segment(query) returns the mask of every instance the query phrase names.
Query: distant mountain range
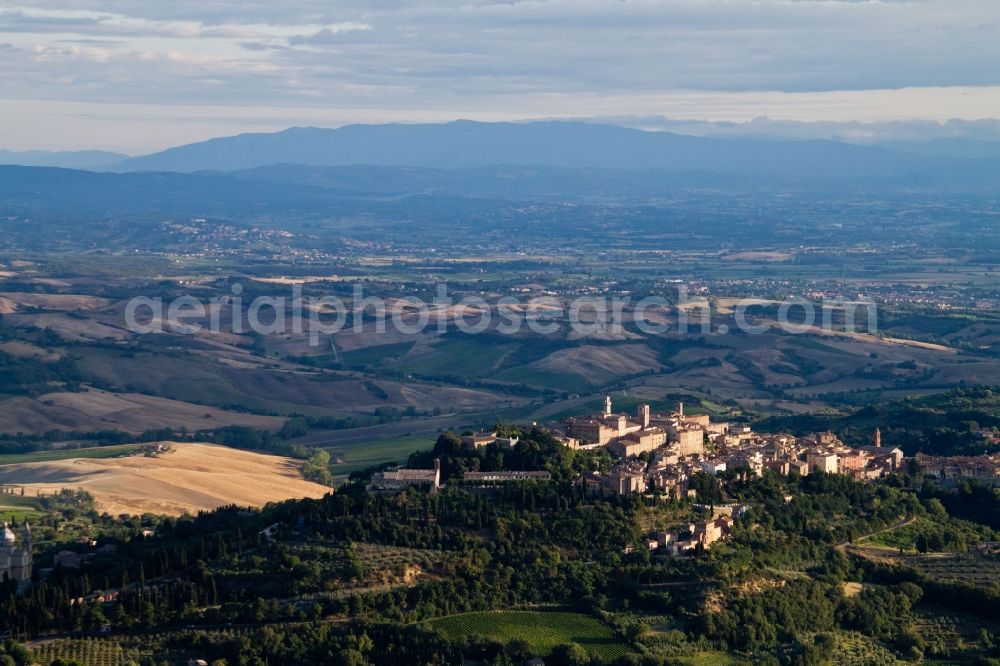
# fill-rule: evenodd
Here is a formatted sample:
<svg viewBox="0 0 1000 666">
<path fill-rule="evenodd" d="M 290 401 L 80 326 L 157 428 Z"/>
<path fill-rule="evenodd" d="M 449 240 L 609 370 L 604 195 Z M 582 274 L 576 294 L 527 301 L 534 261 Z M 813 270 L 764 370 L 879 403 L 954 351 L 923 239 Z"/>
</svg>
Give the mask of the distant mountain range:
<svg viewBox="0 0 1000 666">
<path fill-rule="evenodd" d="M 996 183 L 1000 175 L 1000 142 L 955 139 L 863 145 L 824 140 L 702 137 L 578 121 L 546 121 L 522 123 L 488 123 L 460 121 L 443 124 L 351 125 L 335 129 L 293 128 L 274 133 L 256 133 L 211 139 L 133 158 L 107 151 L 50 152 L 36 151 L 18 153 L 0 150 L 0 163 L 120 172 L 238 172 L 285 165 L 274 172 L 251 174 L 269 181 L 282 180 L 292 171 L 287 165 L 342 169 L 321 174 L 313 169 L 307 177 L 325 187 L 341 188 L 331 178 L 347 178 L 347 189 L 356 189 L 359 177 L 379 192 L 388 186 L 360 168 L 348 173 L 343 167 L 400 168 L 390 179 L 397 185 L 404 179 L 403 191 L 420 191 L 421 180 L 429 180 L 449 190 L 462 183 L 480 192 L 474 171 L 459 176 L 415 171 L 422 168 L 443 171 L 490 169 L 506 166 L 588 170 L 585 180 L 619 180 L 613 173 L 649 171 L 756 178 L 838 179 L 908 182 L 921 186 L 941 182 Z M 496 178 L 486 187 L 493 194 Z M 582 171 L 571 178 L 578 183 Z"/>
<path fill-rule="evenodd" d="M 35 166 L 0 166 L 0 212 L 68 218 L 194 214 L 246 215 L 404 215 L 416 206 L 477 208 L 503 201 L 658 203 L 692 190 L 707 196 L 722 192 L 769 196 L 789 192 L 853 193 L 867 196 L 915 191 L 995 193 L 1000 187 L 1000 157 L 993 154 L 991 142 L 947 141 L 924 144 L 901 144 L 895 149 L 822 141 L 705 138 L 581 122 L 481 123 L 462 121 L 445 124 L 405 125 L 354 125 L 336 129 L 295 128 L 272 134 L 250 134 L 214 139 L 135 158 L 98 151 L 71 153 L 0 153 L 0 159 L 76 165 L 76 170 Z M 435 197 L 433 204 L 414 199 Z"/>
<path fill-rule="evenodd" d="M 237 171 L 281 164 L 316 166 L 344 166 L 359 165 L 461 169 L 511 165 L 624 170 L 682 171 L 751 176 L 781 176 L 801 178 L 914 178 L 921 182 L 943 178 L 997 179 L 1000 161 L 987 154 L 974 157 L 919 153 L 912 145 L 903 150 L 826 141 L 799 141 L 707 138 L 582 122 L 554 121 L 523 123 L 486 123 L 458 121 L 445 124 L 420 124 L 350 125 L 336 129 L 294 128 L 275 133 L 246 134 L 209 140 L 121 161 L 108 169 L 125 172 L 150 171 Z"/>
<path fill-rule="evenodd" d="M 119 163 L 129 157 L 120 153 L 97 150 L 71 151 L 54 152 L 50 151 L 30 151 L 18 152 L 0 149 L 0 165 L 13 165 L 83 169 L 104 169 Z"/>
</svg>

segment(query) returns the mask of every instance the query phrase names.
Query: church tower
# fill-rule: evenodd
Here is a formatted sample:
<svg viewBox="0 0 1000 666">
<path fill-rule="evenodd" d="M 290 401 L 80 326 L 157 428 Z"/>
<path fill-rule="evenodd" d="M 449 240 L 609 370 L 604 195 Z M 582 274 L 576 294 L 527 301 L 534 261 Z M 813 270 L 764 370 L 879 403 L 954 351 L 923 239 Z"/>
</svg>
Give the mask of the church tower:
<svg viewBox="0 0 1000 666">
<path fill-rule="evenodd" d="M 649 404 L 641 404 L 638 408 L 638 416 L 639 422 L 643 429 L 649 428 L 650 422 L 650 408 Z"/>
<path fill-rule="evenodd" d="M 605 400 L 604 414 L 609 416 L 612 412 L 612 400 L 610 395 L 606 395 Z"/>
<path fill-rule="evenodd" d="M 880 430 L 877 426 L 874 433 L 874 447 L 881 447 L 881 434 Z"/>
<path fill-rule="evenodd" d="M 32 571 L 32 540 L 30 526 L 26 523 L 23 532 L 24 543 L 18 547 L 16 535 L 5 522 L 0 533 L 0 577 L 6 580 L 16 581 L 20 588 L 31 579 Z"/>
</svg>

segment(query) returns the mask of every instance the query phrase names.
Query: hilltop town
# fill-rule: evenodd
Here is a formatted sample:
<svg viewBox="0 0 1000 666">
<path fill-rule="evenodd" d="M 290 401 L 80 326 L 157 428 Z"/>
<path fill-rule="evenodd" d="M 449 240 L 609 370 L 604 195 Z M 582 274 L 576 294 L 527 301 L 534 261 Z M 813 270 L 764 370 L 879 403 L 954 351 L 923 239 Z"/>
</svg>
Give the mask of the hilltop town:
<svg viewBox="0 0 1000 666">
<path fill-rule="evenodd" d="M 767 468 L 783 476 L 794 475 L 804 476 L 815 470 L 830 474 L 844 474 L 858 480 L 878 479 L 903 465 L 904 453 L 900 448 L 882 446 L 880 433 L 876 428 L 871 445 L 854 448 L 848 446 L 829 431 L 806 437 L 755 433 L 749 425 L 738 423 L 712 422 L 707 414 L 685 415 L 683 402 L 678 404 L 676 410 L 666 414 L 652 414 L 648 404 L 640 405 L 635 417 L 613 412 L 611 396 L 606 396 L 604 412 L 583 418 L 571 418 L 564 423 L 560 441 L 570 448 L 588 448 L 605 447 L 620 460 L 609 472 L 592 474 L 584 480 L 588 485 L 621 495 L 655 492 L 677 499 L 690 495 L 688 482 L 694 473 L 701 472 L 712 475 L 728 470 L 742 469 L 759 477 Z"/>
<path fill-rule="evenodd" d="M 788 434 L 757 433 L 746 423 L 712 421 L 710 415 L 685 413 L 683 401 L 668 413 L 653 413 L 649 404 L 639 404 L 634 416 L 614 411 L 612 396 L 607 395 L 602 412 L 566 419 L 542 429 L 561 445 L 573 451 L 606 451 L 613 458 L 610 468 L 583 473 L 574 482 L 589 495 L 653 497 L 663 499 L 696 501 L 698 494 L 693 482 L 699 475 L 745 478 L 760 477 L 768 471 L 783 477 L 803 477 L 818 473 L 843 476 L 858 482 L 876 481 L 903 469 L 907 460 L 901 448 L 883 445 L 880 429 L 876 427 L 868 445 L 849 446 L 830 431 L 800 437 Z M 707 548 L 730 535 L 735 520 L 752 507 L 737 502 L 694 506 L 709 514 L 708 519 L 690 523 L 685 531 L 668 531 L 646 536 L 647 548 L 675 555 Z M 946 487 L 964 480 L 974 480 L 1000 487 L 1000 455 L 938 457 L 918 453 L 912 460 Z M 390 493 L 416 487 L 435 492 L 443 488 L 440 460 L 435 459 L 433 469 L 398 469 L 375 472 L 367 488 L 372 492 Z M 514 482 L 551 480 L 550 472 L 513 470 L 465 471 L 458 482 L 465 487 L 485 487 Z M 467 432 L 459 438 L 462 448 L 472 454 L 494 447 L 507 452 L 518 446 L 519 438 L 495 430 L 477 433 Z"/>
</svg>

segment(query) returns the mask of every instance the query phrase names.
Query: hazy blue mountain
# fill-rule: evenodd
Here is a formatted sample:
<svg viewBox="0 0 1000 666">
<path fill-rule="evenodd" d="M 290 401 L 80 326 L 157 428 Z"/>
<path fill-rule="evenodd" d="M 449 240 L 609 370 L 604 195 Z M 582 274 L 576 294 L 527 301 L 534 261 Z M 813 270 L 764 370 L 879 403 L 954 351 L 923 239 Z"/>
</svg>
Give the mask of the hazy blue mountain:
<svg viewBox="0 0 1000 666">
<path fill-rule="evenodd" d="M 929 156 L 941 156 L 972 159 L 1000 159 L 1000 142 L 961 138 L 941 138 L 926 141 L 906 142 L 881 142 L 879 146 L 898 151 Z"/>
<path fill-rule="evenodd" d="M 120 153 L 98 150 L 70 151 L 46 151 L 36 150 L 19 152 L 0 149 L 0 164 L 9 165 L 52 167 L 79 169 L 97 169 L 109 167 L 129 157 Z"/>
<path fill-rule="evenodd" d="M 776 141 L 706 138 L 579 122 L 485 123 L 459 121 L 445 124 L 401 125 L 352 125 L 336 129 L 294 128 L 272 134 L 246 134 L 182 146 L 121 162 L 113 168 L 122 171 L 230 171 L 284 163 L 319 166 L 374 165 L 453 169 L 508 165 L 540 165 L 557 167 L 638 170 L 696 171 L 740 175 L 770 175 L 829 178 L 848 176 L 857 178 L 934 177 L 959 171 L 975 177 L 996 177 L 996 163 L 927 156 L 869 146 L 860 146 L 828 141 Z"/>
</svg>

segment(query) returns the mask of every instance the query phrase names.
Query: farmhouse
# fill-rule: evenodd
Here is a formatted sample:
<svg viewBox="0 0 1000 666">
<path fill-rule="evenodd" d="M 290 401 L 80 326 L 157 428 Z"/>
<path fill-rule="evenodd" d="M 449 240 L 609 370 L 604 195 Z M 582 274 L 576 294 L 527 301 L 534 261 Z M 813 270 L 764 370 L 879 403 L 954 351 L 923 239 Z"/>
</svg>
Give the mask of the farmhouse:
<svg viewBox="0 0 1000 666">
<path fill-rule="evenodd" d="M 402 468 L 395 470 L 380 472 L 374 474 L 368 488 L 375 492 L 389 492 L 403 490 L 409 487 L 414 486 L 435 491 L 441 488 L 440 479 L 440 460 L 435 458 L 433 470 L 409 469 Z"/>
</svg>

